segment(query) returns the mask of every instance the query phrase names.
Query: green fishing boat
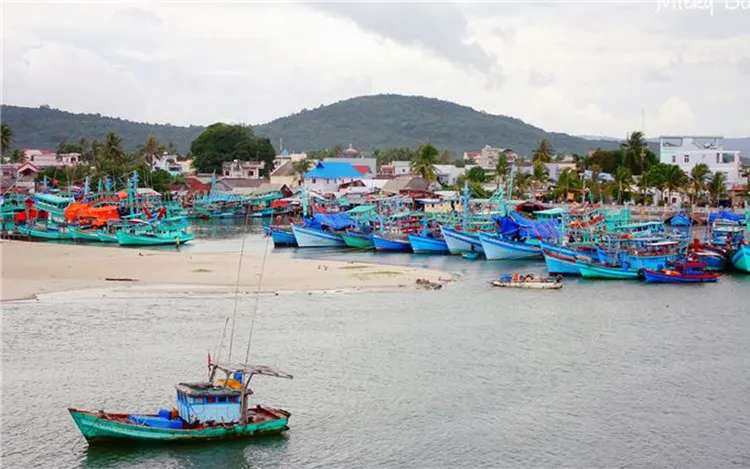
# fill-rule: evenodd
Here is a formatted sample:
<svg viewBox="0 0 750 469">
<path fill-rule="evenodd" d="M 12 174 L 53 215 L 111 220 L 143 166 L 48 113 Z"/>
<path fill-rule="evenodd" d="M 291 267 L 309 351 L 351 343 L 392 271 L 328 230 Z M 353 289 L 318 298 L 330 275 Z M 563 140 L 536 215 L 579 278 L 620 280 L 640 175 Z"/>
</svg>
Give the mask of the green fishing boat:
<svg viewBox="0 0 750 469">
<path fill-rule="evenodd" d="M 30 226 L 26 225 L 21 225 L 16 228 L 17 233 L 31 237 L 32 239 L 43 240 L 58 240 L 71 239 L 68 231 L 54 227 L 41 225 L 34 225 Z"/>
<path fill-rule="evenodd" d="M 358 231 L 347 230 L 346 233 L 342 233 L 341 235 L 346 245 L 349 247 L 360 249 L 374 249 L 374 244 L 371 235 L 367 233 L 357 232 Z"/>
<path fill-rule="evenodd" d="M 81 241 L 100 242 L 100 239 L 98 233 L 99 230 L 91 228 L 84 228 L 79 227 L 75 228 L 69 228 L 69 234 L 70 238 L 76 241 Z"/>
<path fill-rule="evenodd" d="M 123 246 L 151 246 L 158 245 L 183 244 L 195 239 L 192 233 L 181 231 L 166 231 L 162 232 L 156 231 L 148 231 L 134 232 L 130 231 L 126 228 L 116 232 L 117 242 Z"/>
<path fill-rule="evenodd" d="M 638 270 L 626 267 L 620 266 L 601 264 L 589 262 L 581 259 L 576 259 L 576 265 L 580 271 L 581 275 L 585 278 L 610 279 L 637 279 L 641 277 Z"/>
<path fill-rule="evenodd" d="M 253 376 L 261 375 L 292 379 L 292 375 L 275 370 L 270 367 L 244 364 L 220 365 L 209 362 L 209 377 L 207 382 L 193 383 L 181 383 L 176 386 L 177 408 L 159 410 L 157 414 L 117 413 L 69 408 L 69 412 L 75 423 L 89 444 L 116 443 L 181 442 L 246 438 L 265 434 L 278 433 L 288 430 L 288 422 L 291 414 L 286 410 L 258 405 L 250 408 L 249 397 L 254 394 L 249 385 Z M 217 373 L 223 374 L 225 378 L 216 378 Z"/>
</svg>

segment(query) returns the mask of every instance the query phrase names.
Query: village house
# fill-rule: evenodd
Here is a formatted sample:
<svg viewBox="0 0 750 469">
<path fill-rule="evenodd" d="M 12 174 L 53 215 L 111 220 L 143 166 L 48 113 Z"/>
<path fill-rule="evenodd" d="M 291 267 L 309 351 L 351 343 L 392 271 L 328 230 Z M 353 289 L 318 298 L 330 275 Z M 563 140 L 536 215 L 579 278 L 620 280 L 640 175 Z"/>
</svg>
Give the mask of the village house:
<svg viewBox="0 0 750 469">
<path fill-rule="evenodd" d="M 270 182 L 276 184 L 284 184 L 290 187 L 298 187 L 301 183 L 301 178 L 299 173 L 294 167 L 294 161 L 287 161 L 273 171 L 270 175 Z"/>
<path fill-rule="evenodd" d="M 381 191 L 385 195 L 399 195 L 408 196 L 414 198 L 430 197 L 433 191 L 440 188 L 439 183 L 431 182 L 419 176 L 400 176 L 387 181 Z"/>
<path fill-rule="evenodd" d="M 225 178 L 240 179 L 261 179 L 261 173 L 265 165 L 265 163 L 261 161 L 246 161 L 234 160 L 232 161 L 222 163 L 222 174 Z"/>
<path fill-rule="evenodd" d="M 397 177 L 402 176 L 409 175 L 411 171 L 411 163 L 408 161 L 392 161 L 391 163 L 382 165 L 380 170 L 380 174 L 384 176 L 393 177 Z"/>
<path fill-rule="evenodd" d="M 363 178 L 362 173 L 356 169 L 349 163 L 345 162 L 324 161 L 317 163 L 316 167 L 304 174 L 304 185 L 306 189 L 321 193 L 335 193 L 342 184 Z"/>
<path fill-rule="evenodd" d="M 168 154 L 165 152 L 163 155 L 154 157 L 152 164 L 152 170 L 156 170 L 159 169 L 167 172 L 173 176 L 184 174 L 184 166 L 181 162 L 177 161 L 178 155 Z"/>
<path fill-rule="evenodd" d="M 73 166 L 79 163 L 81 159 L 81 153 L 75 153 L 57 154 L 54 150 L 34 149 L 22 149 L 26 161 L 32 162 L 37 168 L 44 169 L 50 167 Z"/>
<path fill-rule="evenodd" d="M 727 188 L 744 183 L 741 173 L 741 157 L 739 151 L 728 151 L 723 149 L 723 137 L 719 136 L 660 136 L 659 158 L 661 163 L 678 165 L 687 175 L 698 164 L 704 163 L 712 173 L 725 173 Z"/>
<path fill-rule="evenodd" d="M 281 153 L 277 155 L 274 161 L 274 169 L 277 169 L 282 166 L 286 163 L 292 163 L 300 161 L 307 158 L 307 154 L 303 152 L 301 153 L 291 153 L 286 149 L 282 149 Z"/>
<path fill-rule="evenodd" d="M 518 156 L 512 149 L 495 148 L 488 145 L 485 145 L 481 150 L 475 151 L 465 152 L 463 156 L 464 161 L 475 164 L 486 170 L 493 170 L 496 166 L 501 153 L 505 155 L 509 164 L 513 163 Z"/>
</svg>

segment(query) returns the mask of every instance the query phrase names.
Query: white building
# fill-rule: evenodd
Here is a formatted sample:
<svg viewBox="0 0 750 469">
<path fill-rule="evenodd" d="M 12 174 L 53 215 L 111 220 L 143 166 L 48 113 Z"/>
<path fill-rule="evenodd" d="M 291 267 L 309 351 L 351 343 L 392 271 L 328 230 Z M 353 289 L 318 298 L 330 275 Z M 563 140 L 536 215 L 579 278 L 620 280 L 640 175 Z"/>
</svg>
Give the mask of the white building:
<svg viewBox="0 0 750 469">
<path fill-rule="evenodd" d="M 178 175 L 183 173 L 184 168 L 181 162 L 177 161 L 178 155 L 172 155 L 165 153 L 163 155 L 154 157 L 152 164 L 152 170 L 160 169 L 165 171 L 169 173 L 173 176 Z"/>
<path fill-rule="evenodd" d="M 457 182 L 459 176 L 465 173 L 465 168 L 459 168 L 454 165 L 434 165 L 438 182 L 444 186 L 454 186 Z"/>
<path fill-rule="evenodd" d="M 297 162 L 307 158 L 307 154 L 305 152 L 299 153 L 289 153 L 287 149 L 283 149 L 281 153 L 277 155 L 274 161 L 274 169 L 276 169 L 288 162 Z"/>
<path fill-rule="evenodd" d="M 721 172 L 725 173 L 729 187 L 735 184 L 742 183 L 740 153 L 739 151 L 724 151 L 722 142 L 723 137 L 715 136 L 660 136 L 660 162 L 666 164 L 675 164 L 688 174 L 696 164 L 705 163 L 713 173 Z"/>
<path fill-rule="evenodd" d="M 499 156 L 502 152 L 506 157 L 509 164 L 514 162 L 518 155 L 512 149 L 497 148 L 486 145 L 479 151 L 464 152 L 463 158 L 465 161 L 470 162 L 479 166 L 486 170 L 493 170 L 496 166 L 499 159 Z"/>
<path fill-rule="evenodd" d="M 330 193 L 336 193 L 341 185 L 347 183 L 363 179 L 363 175 L 349 163 L 345 162 L 331 161 L 317 162 L 316 167 L 304 174 L 304 185 L 306 189 L 323 194 Z"/>
<path fill-rule="evenodd" d="M 234 160 L 230 162 L 224 162 L 222 165 L 222 174 L 224 177 L 236 179 L 261 179 L 261 172 L 264 167 L 264 162 L 260 161 L 244 161 Z"/>
</svg>

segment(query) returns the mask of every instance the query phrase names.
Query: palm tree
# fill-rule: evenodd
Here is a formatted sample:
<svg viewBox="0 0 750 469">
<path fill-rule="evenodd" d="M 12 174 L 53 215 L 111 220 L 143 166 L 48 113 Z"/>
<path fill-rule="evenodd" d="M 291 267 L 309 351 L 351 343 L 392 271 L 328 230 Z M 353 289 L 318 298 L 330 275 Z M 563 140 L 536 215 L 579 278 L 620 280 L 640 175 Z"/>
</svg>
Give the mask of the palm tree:
<svg viewBox="0 0 750 469">
<path fill-rule="evenodd" d="M 577 172 L 568 168 L 567 168 L 559 174 L 555 189 L 556 196 L 564 198 L 562 200 L 567 200 L 568 196 L 571 192 L 576 193 L 580 191 L 582 187 L 582 182 Z"/>
<path fill-rule="evenodd" d="M 643 132 L 639 131 L 635 131 L 630 133 L 625 142 L 620 145 L 621 149 L 623 152 L 623 160 L 622 164 L 630 169 L 632 174 L 642 174 L 645 170 L 645 157 L 647 150 L 647 146 L 644 140 Z"/>
<path fill-rule="evenodd" d="M 542 162 L 538 161 L 533 164 L 532 180 L 534 189 L 534 198 L 537 198 L 537 193 L 539 192 L 539 188 L 548 182 L 549 178 L 547 169 Z"/>
<path fill-rule="evenodd" d="M 711 174 L 709 167 L 705 163 L 700 163 L 693 167 L 690 173 L 690 182 L 692 190 L 691 199 L 692 197 L 692 203 L 695 204 L 700 193 L 705 190 L 707 181 Z"/>
<path fill-rule="evenodd" d="M 106 135 L 103 145 L 103 156 L 108 159 L 111 163 L 120 165 L 125 163 L 127 158 L 124 150 L 123 149 L 122 139 L 113 131 L 109 131 Z"/>
<path fill-rule="evenodd" d="M 671 195 L 673 191 L 677 190 L 679 191 L 687 185 L 688 181 L 687 175 L 676 165 L 666 165 L 663 169 L 663 176 L 664 180 L 663 185 L 664 189 L 667 190 L 667 198 L 668 204 L 671 199 Z"/>
<path fill-rule="evenodd" d="M 643 174 L 639 182 L 639 187 L 644 190 L 652 188 L 657 190 L 660 192 L 664 190 L 664 171 L 665 165 L 658 164 L 649 167 Z"/>
<path fill-rule="evenodd" d="M 419 148 L 417 154 L 411 162 L 410 167 L 412 173 L 420 175 L 423 178 L 429 181 L 436 181 L 436 170 L 435 165 L 438 164 L 439 158 L 439 151 L 431 144 L 427 143 Z"/>
<path fill-rule="evenodd" d="M 164 147 L 153 135 L 149 135 L 143 145 L 142 150 L 143 155 L 151 170 L 153 170 L 154 160 L 163 153 Z"/>
<path fill-rule="evenodd" d="M 587 158 L 577 154 L 572 155 L 575 166 L 576 172 L 580 173 L 581 174 L 585 171 L 587 164 Z"/>
<path fill-rule="evenodd" d="M 304 174 L 308 172 L 313 166 L 313 160 L 306 158 L 297 161 L 292 163 L 292 166 L 301 179 L 303 178 Z"/>
<path fill-rule="evenodd" d="M 527 193 L 529 188 L 532 183 L 532 174 L 527 172 L 523 172 L 519 170 L 515 174 L 513 178 L 514 181 L 513 186 L 513 190 L 517 195 L 519 199 L 523 199 Z"/>
<path fill-rule="evenodd" d="M 632 189 L 633 179 L 631 170 L 627 167 L 621 166 L 617 168 L 612 185 L 612 188 L 616 190 L 617 196 L 618 205 L 622 205 L 622 195 L 625 191 L 630 192 Z"/>
<path fill-rule="evenodd" d="M 2 123 L 0 127 L 0 154 L 4 155 L 10 151 L 13 140 L 13 133 L 11 128 L 8 123 Z"/>
<path fill-rule="evenodd" d="M 597 201 L 601 201 L 601 183 L 600 185 L 601 166 L 598 164 L 593 164 L 591 167 L 591 175 L 590 180 L 586 181 L 586 185 L 591 195 L 592 203 L 595 194 Z"/>
<path fill-rule="evenodd" d="M 534 151 L 532 161 L 535 163 L 539 162 L 543 163 L 547 163 L 551 162 L 552 156 L 554 152 L 550 144 L 545 137 L 540 142 L 538 146 Z"/>
<path fill-rule="evenodd" d="M 501 154 L 498 159 L 497 163 L 495 167 L 495 177 L 497 185 L 497 189 L 500 189 L 500 184 L 501 178 L 504 182 L 506 180 L 510 169 L 508 163 L 507 157 L 505 154 Z"/>
<path fill-rule="evenodd" d="M 726 175 L 724 172 L 717 171 L 712 177 L 708 184 L 708 190 L 710 195 L 713 202 L 717 205 L 722 197 L 727 194 L 726 185 L 727 180 Z"/>
</svg>

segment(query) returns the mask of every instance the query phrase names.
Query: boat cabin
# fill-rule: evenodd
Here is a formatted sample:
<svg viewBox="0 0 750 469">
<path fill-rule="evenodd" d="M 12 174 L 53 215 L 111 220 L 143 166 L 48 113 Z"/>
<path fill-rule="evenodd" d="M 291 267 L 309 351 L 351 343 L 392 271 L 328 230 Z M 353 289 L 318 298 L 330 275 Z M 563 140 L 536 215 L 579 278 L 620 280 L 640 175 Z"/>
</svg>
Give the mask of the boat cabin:
<svg viewBox="0 0 750 469">
<path fill-rule="evenodd" d="M 241 418 L 241 407 L 242 389 L 235 387 L 205 383 L 181 383 L 176 386 L 177 396 L 177 408 L 179 416 L 188 423 L 209 422 L 239 422 Z M 239 375 L 239 379 L 232 380 L 241 386 L 243 376 Z"/>
</svg>

